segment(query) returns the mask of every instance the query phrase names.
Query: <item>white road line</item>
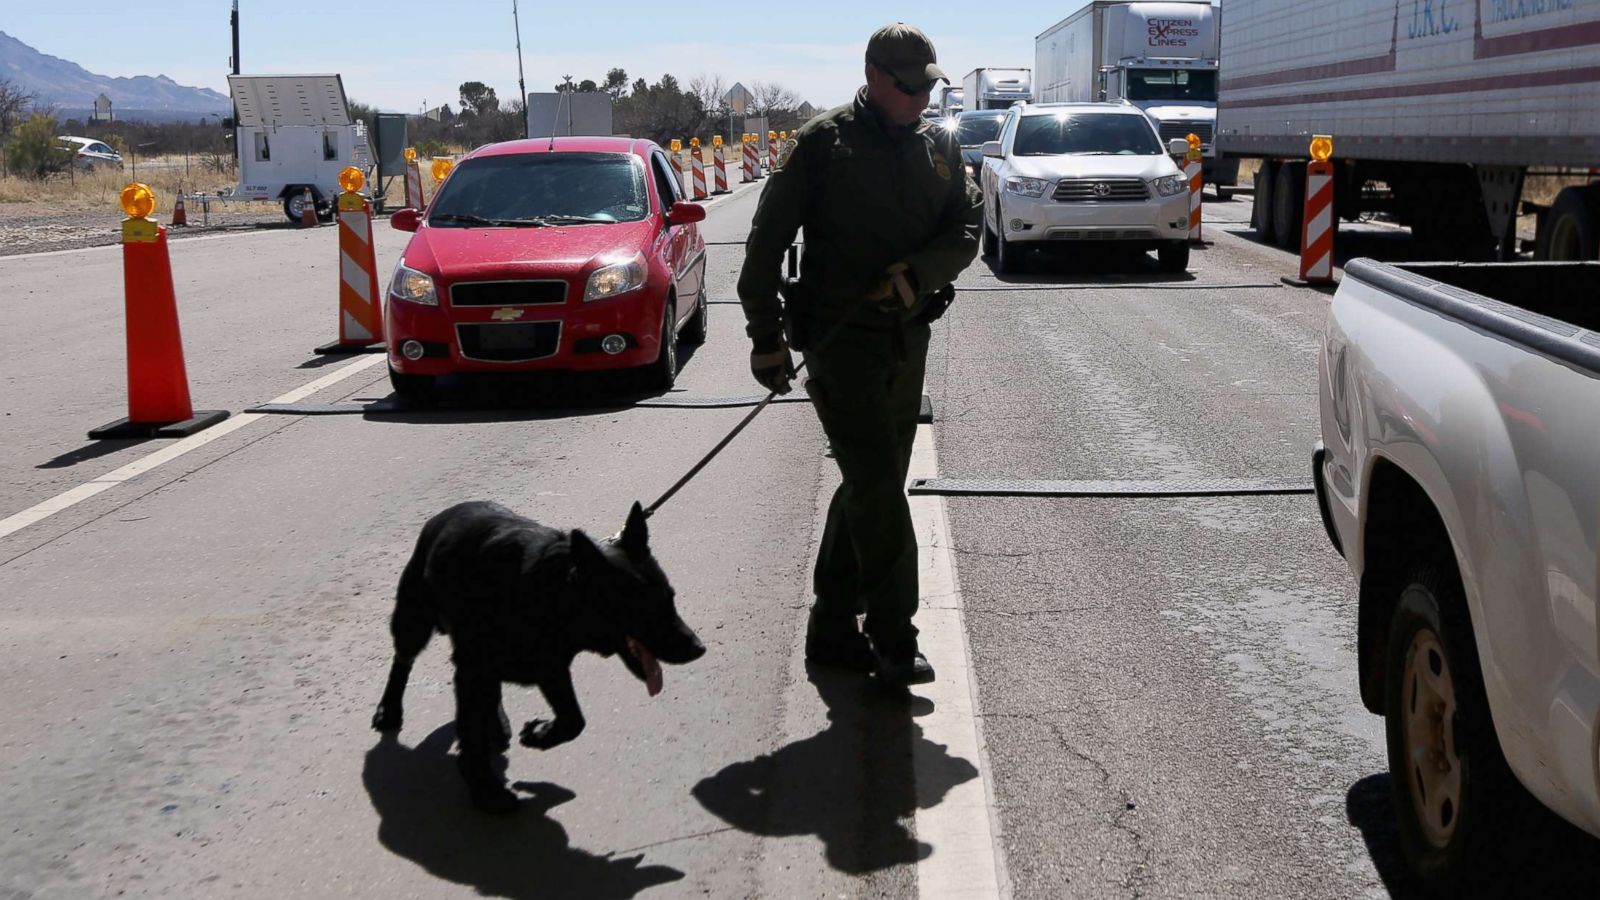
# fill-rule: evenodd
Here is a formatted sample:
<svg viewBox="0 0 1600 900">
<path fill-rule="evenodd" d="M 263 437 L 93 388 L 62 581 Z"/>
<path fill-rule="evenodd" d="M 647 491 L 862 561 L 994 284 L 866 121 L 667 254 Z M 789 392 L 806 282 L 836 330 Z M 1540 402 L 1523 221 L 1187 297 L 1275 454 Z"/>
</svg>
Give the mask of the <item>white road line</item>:
<svg viewBox="0 0 1600 900">
<path fill-rule="evenodd" d="M 917 840 L 932 846 L 932 853 L 916 865 L 919 900 L 988 900 L 1006 895 L 989 771 L 977 712 L 976 689 L 963 621 L 961 597 L 952 556 L 944 498 L 939 496 L 910 497 L 912 519 L 919 541 L 919 584 L 922 598 L 917 616 L 919 646 L 936 669 L 937 680 L 912 692 L 932 702 L 934 711 L 918 719 L 924 738 L 913 761 L 918 801 L 915 822 Z M 932 425 L 918 426 L 909 478 L 937 478 L 938 466 Z M 952 787 L 936 770 L 949 767 L 944 755 L 973 764 L 980 776 Z"/>
<path fill-rule="evenodd" d="M 27 527 L 212 442 L 262 418 L 263 414 L 244 413 L 230 418 L 224 422 L 159 449 L 147 455 L 0 521 L 0 539 Z M 295 403 L 325 388 L 386 360 L 386 355 L 367 356 L 270 401 L 275 404 Z"/>
<path fill-rule="evenodd" d="M 187 243 L 247 237 L 294 234 L 299 234 L 299 230 L 275 228 L 246 231 L 242 231 L 177 238 L 169 234 L 169 246 L 173 243 Z M 85 247 L 33 252 L 0 256 L 0 266 L 9 261 L 69 254 L 120 250 L 121 246 L 120 239 L 110 243 Z M 114 229 L 107 233 L 114 233 Z"/>
</svg>

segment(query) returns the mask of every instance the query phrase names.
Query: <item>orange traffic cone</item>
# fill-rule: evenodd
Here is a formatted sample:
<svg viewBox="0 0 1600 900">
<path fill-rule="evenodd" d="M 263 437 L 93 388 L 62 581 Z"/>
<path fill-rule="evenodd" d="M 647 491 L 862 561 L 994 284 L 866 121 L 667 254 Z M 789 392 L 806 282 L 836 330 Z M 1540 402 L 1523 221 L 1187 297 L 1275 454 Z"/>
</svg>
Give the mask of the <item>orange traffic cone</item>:
<svg viewBox="0 0 1600 900">
<path fill-rule="evenodd" d="M 301 218 L 301 227 L 312 228 L 319 226 L 318 219 L 313 195 L 309 187 L 304 188 Z"/>
<path fill-rule="evenodd" d="M 222 410 L 193 411 L 189 393 L 165 228 L 147 217 L 154 207 L 154 194 L 144 184 L 131 184 L 122 191 L 122 206 L 129 216 L 122 224 L 129 401 L 129 416 L 88 432 L 91 439 L 186 436 L 228 418 L 229 412 Z"/>
<path fill-rule="evenodd" d="M 170 226 L 177 227 L 188 226 L 184 198 L 181 192 L 176 196 Z"/>
</svg>

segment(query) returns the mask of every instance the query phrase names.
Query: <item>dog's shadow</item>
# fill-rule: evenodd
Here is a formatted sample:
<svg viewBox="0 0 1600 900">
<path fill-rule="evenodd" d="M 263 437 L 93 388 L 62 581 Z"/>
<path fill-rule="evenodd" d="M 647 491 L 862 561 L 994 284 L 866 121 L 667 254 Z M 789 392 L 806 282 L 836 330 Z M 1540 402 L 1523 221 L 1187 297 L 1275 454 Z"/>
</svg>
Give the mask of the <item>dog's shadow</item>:
<svg viewBox="0 0 1600 900">
<path fill-rule="evenodd" d="M 773 753 L 730 765 L 694 786 L 691 793 L 709 811 L 740 830 L 759 835 L 781 837 L 815 834 L 824 844 L 827 863 L 836 870 L 857 875 L 918 862 L 938 849 L 917 840 L 911 828 L 915 811 L 939 805 L 951 788 L 979 776 L 971 761 L 950 755 L 944 746 L 927 740 L 913 718 L 931 704 L 906 694 L 887 691 L 859 677 L 808 667 L 810 678 L 828 709 L 828 727 L 814 736 L 788 744 Z"/>
<path fill-rule="evenodd" d="M 630 898 L 649 888 L 682 879 L 685 873 L 667 866 L 642 864 L 643 854 L 623 857 L 597 855 L 572 847 L 563 825 L 545 815 L 549 810 L 576 797 L 571 790 L 549 783 L 519 782 L 513 787 L 526 794 L 515 814 L 491 817 L 471 807 L 453 757 L 449 753 L 456 732 L 453 723 L 440 727 L 414 748 L 403 746 L 393 734 L 385 734 L 366 756 L 362 781 L 381 820 L 377 838 L 389 851 L 416 863 L 438 878 L 473 887 L 482 895 L 515 898 Z"/>
</svg>

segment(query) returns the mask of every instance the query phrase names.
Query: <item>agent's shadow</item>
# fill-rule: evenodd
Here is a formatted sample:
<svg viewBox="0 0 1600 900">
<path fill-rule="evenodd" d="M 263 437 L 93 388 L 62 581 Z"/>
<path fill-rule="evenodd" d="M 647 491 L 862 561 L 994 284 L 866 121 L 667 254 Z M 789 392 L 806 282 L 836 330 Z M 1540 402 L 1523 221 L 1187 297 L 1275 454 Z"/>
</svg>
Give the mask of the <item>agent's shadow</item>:
<svg viewBox="0 0 1600 900">
<path fill-rule="evenodd" d="M 436 877 L 475 888 L 481 895 L 514 898 L 630 898 L 649 888 L 682 879 L 684 872 L 661 865 L 641 865 L 643 855 L 620 857 L 597 855 L 571 847 L 564 826 L 545 815 L 549 810 L 576 797 L 571 790 L 549 783 L 518 782 L 514 787 L 527 795 L 518 811 L 509 816 L 490 816 L 470 807 L 450 749 L 455 737 L 453 722 L 433 732 L 415 748 L 407 748 L 389 733 L 366 755 L 362 781 L 380 818 L 378 840 L 393 853 L 417 863 Z"/>
<path fill-rule="evenodd" d="M 924 860 L 937 849 L 914 838 L 910 826 L 916 810 L 938 806 L 951 788 L 979 776 L 971 761 L 950 756 L 945 747 L 925 739 L 913 716 L 925 713 L 932 705 L 903 693 L 891 693 L 859 677 L 808 667 L 808 674 L 828 709 L 829 725 L 824 731 L 765 755 L 731 765 L 698 783 L 691 792 L 707 810 L 742 831 L 767 836 L 815 835 L 823 841 L 828 865 L 846 873 L 861 874 Z"/>
</svg>

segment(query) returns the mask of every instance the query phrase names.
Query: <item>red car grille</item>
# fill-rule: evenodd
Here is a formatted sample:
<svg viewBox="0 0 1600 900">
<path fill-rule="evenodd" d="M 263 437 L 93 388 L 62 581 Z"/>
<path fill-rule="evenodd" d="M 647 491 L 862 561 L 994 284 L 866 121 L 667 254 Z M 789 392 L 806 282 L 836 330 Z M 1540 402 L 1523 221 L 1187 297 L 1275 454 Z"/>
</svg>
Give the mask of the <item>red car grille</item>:
<svg viewBox="0 0 1600 900">
<path fill-rule="evenodd" d="M 462 356 L 468 359 L 491 362 L 520 362 L 540 359 L 554 355 L 559 350 L 561 323 L 556 321 L 496 324 L 457 324 L 456 329 Z"/>
</svg>

